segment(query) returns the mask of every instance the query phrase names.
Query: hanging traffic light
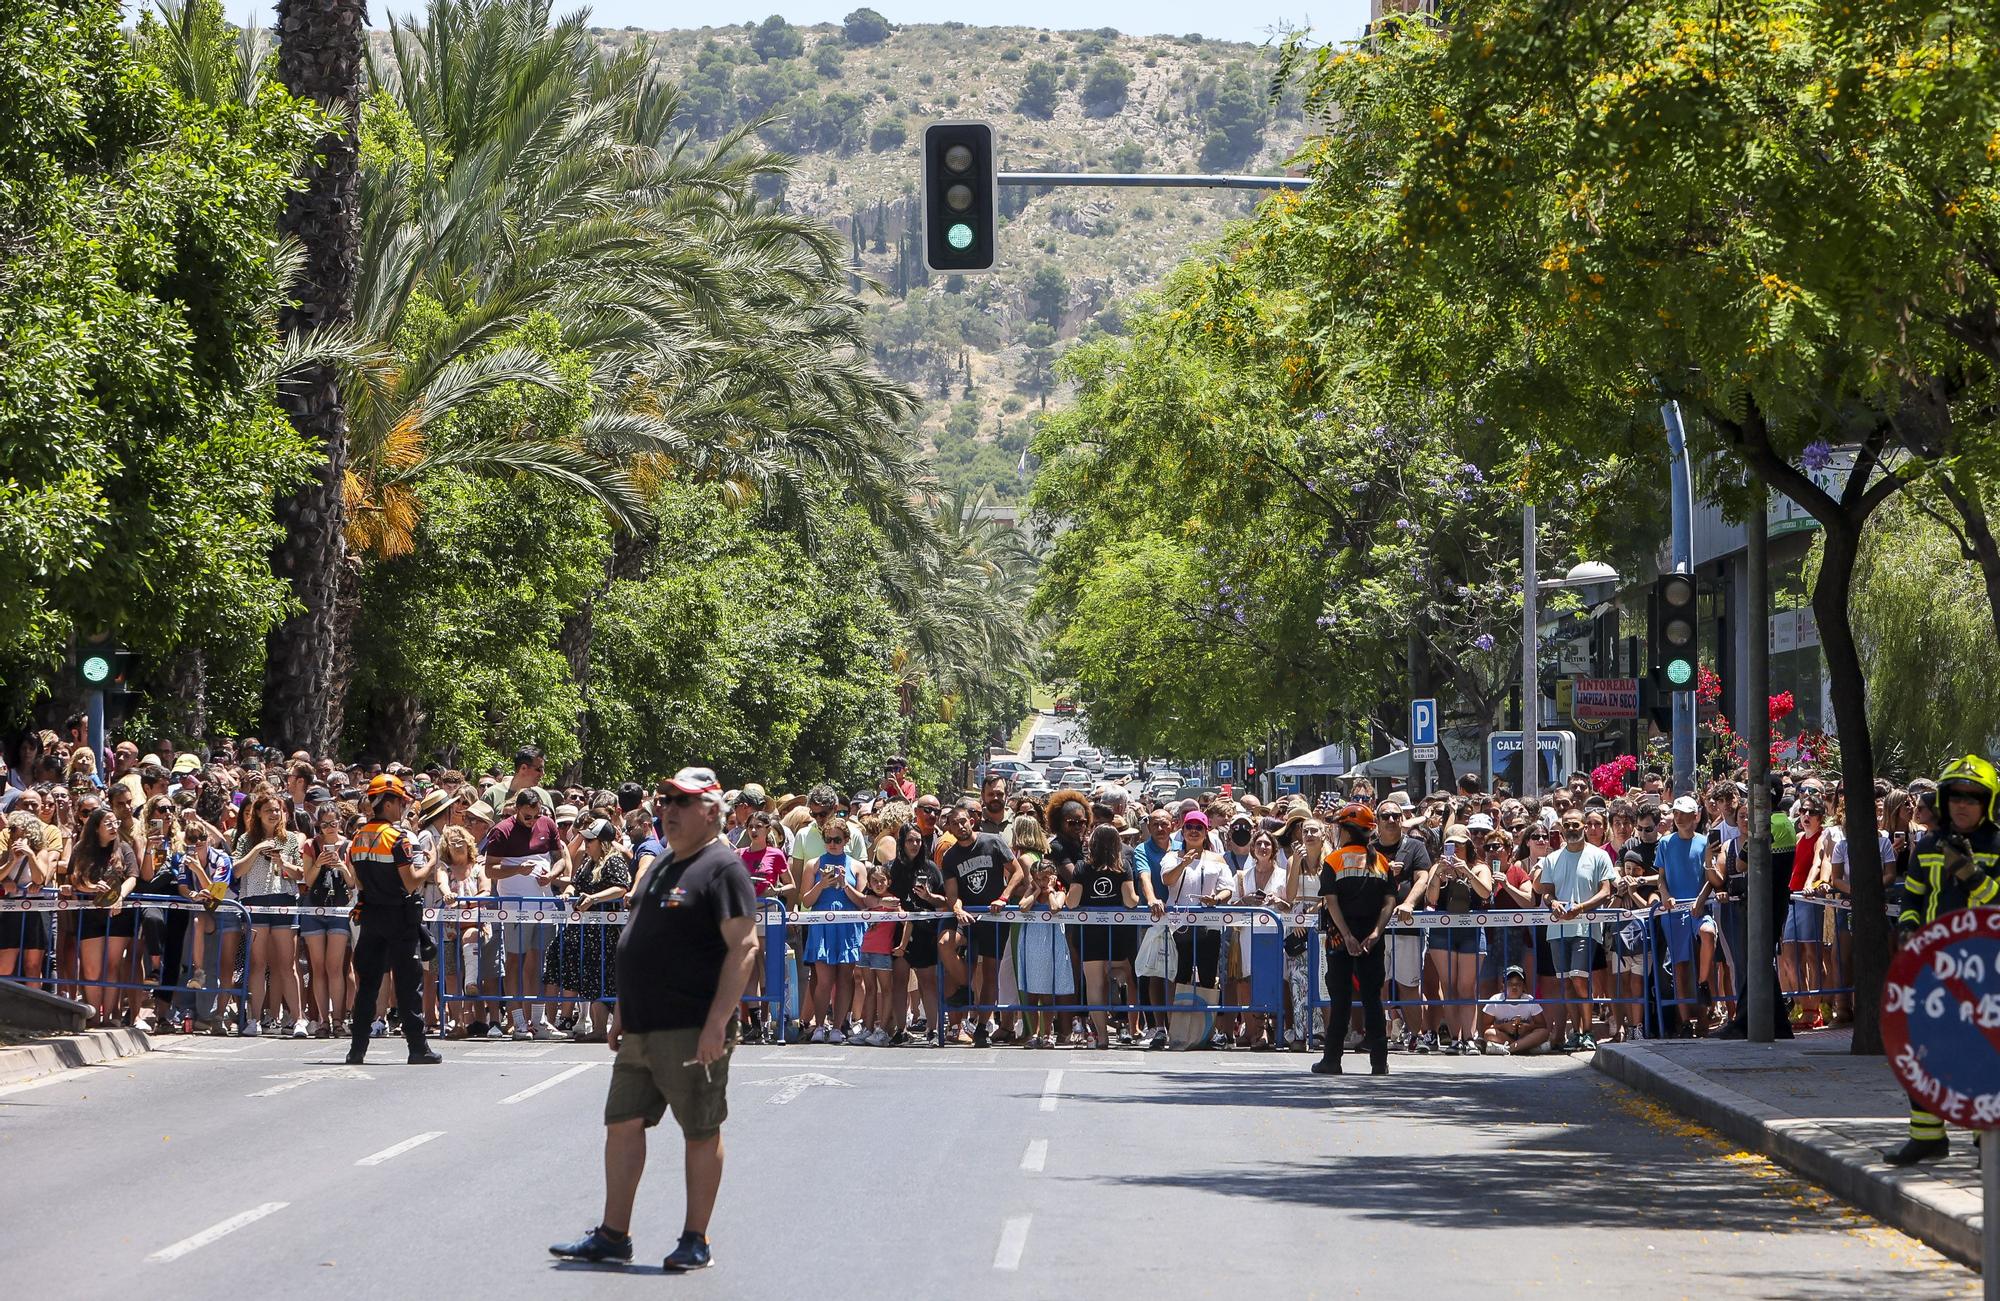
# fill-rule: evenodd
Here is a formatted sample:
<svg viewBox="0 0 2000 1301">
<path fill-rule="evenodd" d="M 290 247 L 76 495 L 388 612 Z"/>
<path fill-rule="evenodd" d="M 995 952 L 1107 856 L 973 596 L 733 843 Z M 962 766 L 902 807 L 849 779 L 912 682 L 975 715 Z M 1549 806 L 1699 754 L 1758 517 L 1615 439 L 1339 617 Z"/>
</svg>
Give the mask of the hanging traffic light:
<svg viewBox="0 0 2000 1301">
<path fill-rule="evenodd" d="M 960 274 L 993 270 L 997 259 L 997 174 L 993 129 L 987 122 L 935 122 L 924 129 L 921 157 L 923 244 L 925 264 L 932 272 Z"/>
<path fill-rule="evenodd" d="M 1696 684 L 1697 652 L 1697 619 L 1696 604 L 1699 593 L 1698 580 L 1691 574 L 1677 572 L 1661 575 L 1656 581 L 1652 597 L 1651 635 L 1649 639 L 1652 676 L 1662 690 L 1669 692 L 1694 690 Z"/>
</svg>

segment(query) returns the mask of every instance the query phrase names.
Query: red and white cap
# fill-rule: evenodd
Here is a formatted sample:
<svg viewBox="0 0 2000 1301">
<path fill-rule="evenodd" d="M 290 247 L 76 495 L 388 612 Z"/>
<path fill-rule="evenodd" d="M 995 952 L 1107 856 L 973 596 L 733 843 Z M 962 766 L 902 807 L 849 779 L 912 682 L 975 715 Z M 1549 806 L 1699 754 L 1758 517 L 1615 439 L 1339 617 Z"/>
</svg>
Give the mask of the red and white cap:
<svg viewBox="0 0 2000 1301">
<path fill-rule="evenodd" d="M 720 795 L 722 788 L 713 770 L 706 767 L 684 767 L 667 780 L 667 785 L 684 794 L 697 795 Z"/>
</svg>

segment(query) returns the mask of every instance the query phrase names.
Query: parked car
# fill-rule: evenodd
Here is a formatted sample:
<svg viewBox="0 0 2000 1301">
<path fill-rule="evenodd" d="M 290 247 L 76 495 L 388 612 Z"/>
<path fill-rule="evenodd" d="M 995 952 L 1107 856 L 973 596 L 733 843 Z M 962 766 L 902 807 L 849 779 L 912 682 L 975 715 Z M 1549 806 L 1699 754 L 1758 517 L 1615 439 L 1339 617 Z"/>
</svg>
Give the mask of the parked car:
<svg viewBox="0 0 2000 1301">
<path fill-rule="evenodd" d="M 1063 786 L 1080 789 L 1087 789 L 1093 782 L 1093 776 L 1089 771 L 1081 767 L 1073 767 L 1066 770 L 1061 774 L 1060 781 Z"/>
<path fill-rule="evenodd" d="M 1057 758 L 1062 752 L 1064 740 L 1060 734 L 1054 731 L 1038 731 L 1033 734 L 1031 741 L 1031 758 L 1037 763 Z"/>
</svg>

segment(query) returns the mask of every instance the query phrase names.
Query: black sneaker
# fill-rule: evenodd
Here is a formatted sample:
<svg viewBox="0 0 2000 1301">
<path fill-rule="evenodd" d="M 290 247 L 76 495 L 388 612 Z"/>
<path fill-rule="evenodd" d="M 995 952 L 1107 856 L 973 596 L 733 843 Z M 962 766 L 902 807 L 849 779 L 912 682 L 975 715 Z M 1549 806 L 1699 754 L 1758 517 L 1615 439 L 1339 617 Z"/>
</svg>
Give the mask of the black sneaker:
<svg viewBox="0 0 2000 1301">
<path fill-rule="evenodd" d="M 485 1021 L 476 1020 L 469 1023 L 467 1037 L 471 1039 L 485 1039 L 489 1026 Z"/>
<path fill-rule="evenodd" d="M 551 1245 L 548 1251 L 558 1258 L 596 1263 L 610 1262 L 630 1263 L 633 1253 L 632 1242 L 629 1235 L 616 1235 L 602 1226 L 598 1226 L 576 1241 Z"/>
<path fill-rule="evenodd" d="M 1322 1058 L 1311 1064 L 1310 1071 L 1318 1075 L 1338 1075 L 1343 1073 L 1340 1058 Z"/>
<path fill-rule="evenodd" d="M 972 1046 L 977 1049 L 984 1049 L 989 1047 L 991 1042 L 989 1033 L 983 1023 L 974 1030 L 972 1038 Z"/>
<path fill-rule="evenodd" d="M 365 1054 L 364 1050 L 351 1048 L 344 1058 L 346 1065 L 357 1066 L 365 1064 Z"/>
<path fill-rule="evenodd" d="M 713 1262 L 710 1246 L 703 1235 L 684 1232 L 675 1250 L 662 1261 L 662 1270 L 668 1273 L 682 1273 L 709 1267 Z"/>
<path fill-rule="evenodd" d="M 412 1053 L 407 1060 L 408 1064 L 440 1064 L 443 1060 L 442 1056 L 434 1050 L 427 1049 L 420 1053 Z"/>
</svg>

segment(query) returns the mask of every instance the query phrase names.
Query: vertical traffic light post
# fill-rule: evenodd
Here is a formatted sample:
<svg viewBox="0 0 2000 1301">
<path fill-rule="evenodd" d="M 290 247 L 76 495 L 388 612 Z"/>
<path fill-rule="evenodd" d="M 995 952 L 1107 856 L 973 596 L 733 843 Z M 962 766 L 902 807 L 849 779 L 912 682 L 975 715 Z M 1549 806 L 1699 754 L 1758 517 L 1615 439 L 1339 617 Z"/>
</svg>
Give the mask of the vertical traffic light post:
<svg viewBox="0 0 2000 1301">
<path fill-rule="evenodd" d="M 1655 582 L 1651 603 L 1651 671 L 1656 689 L 1668 695 L 1672 704 L 1673 744 L 1673 793 L 1693 793 L 1694 758 L 1693 729 L 1696 687 L 1699 679 L 1698 640 L 1698 581 L 1691 572 L 1677 571 L 1661 575 Z"/>
<path fill-rule="evenodd" d="M 1692 481 L 1684 427 L 1677 402 L 1664 402 L 1662 412 L 1670 456 L 1670 485 L 1671 555 L 1675 572 L 1689 576 L 1690 591 L 1693 587 L 1692 536 Z M 1694 652 L 1693 631 L 1695 624 L 1691 597 L 1687 620 L 1690 635 L 1685 654 L 1692 674 L 1684 688 L 1670 681 L 1664 684 L 1674 693 L 1671 738 L 1674 794 L 1693 793 L 1695 754 L 1696 706 L 1692 671 L 1698 662 Z"/>
<path fill-rule="evenodd" d="M 76 670 L 79 682 L 85 693 L 88 740 L 94 760 L 101 766 L 105 761 L 106 695 L 126 695 L 126 669 L 131 653 L 107 636 L 100 635 L 78 647 Z"/>
</svg>

